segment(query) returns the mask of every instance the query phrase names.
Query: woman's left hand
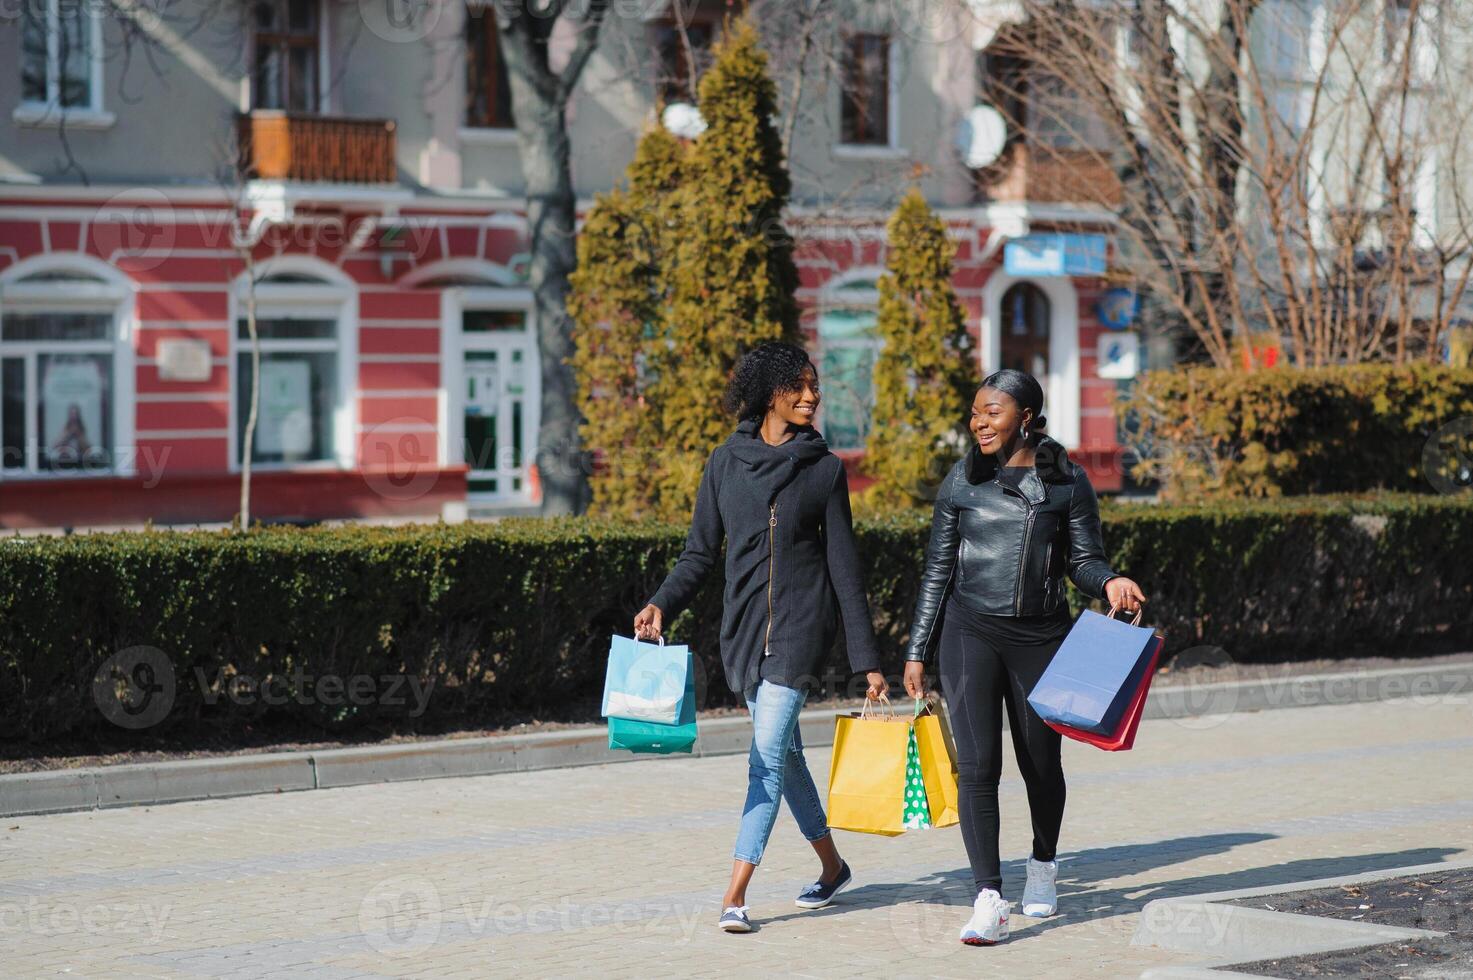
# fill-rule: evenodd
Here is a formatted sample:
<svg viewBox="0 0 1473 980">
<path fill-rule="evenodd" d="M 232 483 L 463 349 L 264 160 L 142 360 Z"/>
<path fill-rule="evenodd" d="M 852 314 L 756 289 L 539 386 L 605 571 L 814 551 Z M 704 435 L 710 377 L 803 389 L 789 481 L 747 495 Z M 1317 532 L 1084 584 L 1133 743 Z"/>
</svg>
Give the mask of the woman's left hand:
<svg viewBox="0 0 1473 980">
<path fill-rule="evenodd" d="M 868 700 L 877 700 L 888 697 L 889 684 L 884 675 L 878 671 L 869 671 L 867 675 L 868 688 L 865 695 Z"/>
<path fill-rule="evenodd" d="M 1147 600 L 1137 583 L 1130 579 L 1122 576 L 1110 579 L 1105 586 L 1106 597 L 1112 608 L 1118 608 L 1130 613 L 1136 613 Z"/>
</svg>

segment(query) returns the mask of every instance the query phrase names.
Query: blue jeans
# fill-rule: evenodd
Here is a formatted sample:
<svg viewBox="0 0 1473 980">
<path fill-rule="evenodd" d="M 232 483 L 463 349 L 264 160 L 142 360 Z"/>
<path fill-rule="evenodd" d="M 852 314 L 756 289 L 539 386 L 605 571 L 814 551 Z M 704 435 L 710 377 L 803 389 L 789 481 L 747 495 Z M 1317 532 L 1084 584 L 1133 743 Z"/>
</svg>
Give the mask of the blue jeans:
<svg viewBox="0 0 1473 980">
<path fill-rule="evenodd" d="M 755 690 L 747 692 L 746 699 L 754 727 L 753 741 L 749 756 L 749 777 L 748 790 L 734 853 L 736 860 L 759 864 L 776 819 L 780 798 L 785 799 L 804 837 L 812 843 L 830 834 L 819 795 L 804 758 L 797 723 L 807 692 L 762 681 Z"/>
</svg>

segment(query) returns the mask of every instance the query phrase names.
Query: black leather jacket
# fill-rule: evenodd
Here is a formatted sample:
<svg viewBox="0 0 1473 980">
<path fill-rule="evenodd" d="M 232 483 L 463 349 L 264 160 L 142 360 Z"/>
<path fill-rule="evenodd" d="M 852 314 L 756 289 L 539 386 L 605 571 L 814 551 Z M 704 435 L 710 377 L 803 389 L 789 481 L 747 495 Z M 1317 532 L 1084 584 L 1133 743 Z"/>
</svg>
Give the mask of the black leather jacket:
<svg viewBox="0 0 1473 980">
<path fill-rule="evenodd" d="M 1045 436 L 1036 445 L 1036 464 L 1014 483 L 1001 474 L 994 458 L 973 446 L 945 477 L 936 500 L 926 562 L 913 617 L 906 660 L 925 660 L 938 632 L 935 628 L 948 592 L 979 613 L 1004 616 L 1036 616 L 1053 612 L 1067 602 L 1063 577 L 1065 570 L 1078 589 L 1093 598 L 1103 598 L 1105 582 L 1116 576 L 1105 558 L 1096 495 L 1083 469 L 1070 460 L 1061 444 Z"/>
</svg>

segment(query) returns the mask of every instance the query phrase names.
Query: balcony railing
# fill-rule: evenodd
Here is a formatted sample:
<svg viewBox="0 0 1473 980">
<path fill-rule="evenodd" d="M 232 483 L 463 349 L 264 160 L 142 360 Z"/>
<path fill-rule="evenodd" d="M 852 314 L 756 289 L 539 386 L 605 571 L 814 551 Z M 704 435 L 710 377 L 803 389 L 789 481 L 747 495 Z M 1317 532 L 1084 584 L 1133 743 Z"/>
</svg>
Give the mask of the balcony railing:
<svg viewBox="0 0 1473 980">
<path fill-rule="evenodd" d="M 242 173 L 249 179 L 308 181 L 330 183 L 393 183 L 397 180 L 395 123 L 391 120 L 339 118 L 259 109 L 238 118 L 238 137 Z"/>
<path fill-rule="evenodd" d="M 1121 185 L 1112 167 L 1098 153 L 1091 151 L 1032 147 L 1025 143 L 1016 143 L 997 164 L 976 172 L 978 187 L 990 200 L 1006 202 L 1063 203 L 1112 208 L 1119 207 L 1123 197 Z"/>
</svg>

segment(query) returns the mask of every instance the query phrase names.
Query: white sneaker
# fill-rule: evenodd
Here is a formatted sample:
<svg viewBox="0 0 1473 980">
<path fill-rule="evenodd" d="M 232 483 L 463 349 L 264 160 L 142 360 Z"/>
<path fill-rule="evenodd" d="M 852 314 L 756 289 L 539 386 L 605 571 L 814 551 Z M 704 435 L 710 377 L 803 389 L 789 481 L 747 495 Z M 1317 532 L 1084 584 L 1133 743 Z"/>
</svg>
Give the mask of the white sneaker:
<svg viewBox="0 0 1473 980">
<path fill-rule="evenodd" d="M 1046 917 L 1054 914 L 1057 907 L 1056 879 L 1058 866 L 1056 861 L 1040 862 L 1030 856 L 1027 863 L 1027 878 L 1021 904 L 1022 914 L 1032 917 Z"/>
<path fill-rule="evenodd" d="M 1008 917 L 1008 904 L 994 889 L 983 889 L 978 895 L 974 903 L 974 915 L 960 933 L 962 943 L 975 946 L 993 945 L 1007 939 L 1009 934 Z"/>
</svg>

